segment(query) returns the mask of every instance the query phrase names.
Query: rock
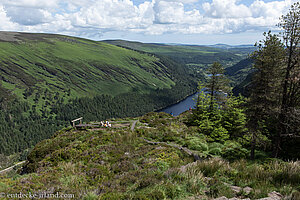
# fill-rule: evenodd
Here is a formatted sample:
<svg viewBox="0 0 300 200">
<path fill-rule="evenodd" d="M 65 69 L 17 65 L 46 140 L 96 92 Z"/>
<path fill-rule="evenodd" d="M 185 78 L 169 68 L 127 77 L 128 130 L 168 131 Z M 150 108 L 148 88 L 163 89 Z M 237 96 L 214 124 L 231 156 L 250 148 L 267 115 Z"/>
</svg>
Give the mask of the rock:
<svg viewBox="0 0 300 200">
<path fill-rule="evenodd" d="M 283 196 L 279 193 L 275 191 L 274 191 L 270 193 L 268 193 L 268 197 L 259 199 L 260 200 L 281 200 Z"/>
<path fill-rule="evenodd" d="M 232 190 L 233 191 L 236 193 L 238 193 L 242 191 L 246 194 L 244 195 L 248 195 L 253 189 L 249 187 L 246 187 L 242 189 L 241 187 L 235 186 L 230 186 L 230 187 Z"/>
<path fill-rule="evenodd" d="M 235 193 L 239 193 L 242 189 L 241 187 L 235 186 L 230 186 L 230 187 Z"/>
<path fill-rule="evenodd" d="M 167 148 L 165 147 L 159 146 L 159 147 L 154 148 L 158 150 L 165 149 Z"/>
<path fill-rule="evenodd" d="M 213 179 L 209 177 L 204 177 L 205 182 L 206 181 L 209 181 Z"/>
<path fill-rule="evenodd" d="M 229 200 L 227 197 L 223 196 L 215 199 L 213 200 Z"/>
<path fill-rule="evenodd" d="M 249 187 L 245 187 L 244 189 L 243 187 L 243 193 L 244 191 L 245 195 L 248 195 L 253 189 Z"/>
<path fill-rule="evenodd" d="M 252 200 L 248 198 L 246 199 L 242 199 L 235 197 L 228 199 L 227 197 L 223 196 L 215 199 L 213 200 Z"/>
<path fill-rule="evenodd" d="M 200 200 L 207 199 L 207 197 L 206 196 L 198 195 L 196 196 L 186 197 L 186 200 Z"/>
<path fill-rule="evenodd" d="M 275 191 L 274 191 L 270 193 L 268 193 L 268 196 L 274 199 L 275 200 L 277 200 L 278 198 L 278 200 L 282 199 L 283 196 L 279 193 Z"/>
</svg>

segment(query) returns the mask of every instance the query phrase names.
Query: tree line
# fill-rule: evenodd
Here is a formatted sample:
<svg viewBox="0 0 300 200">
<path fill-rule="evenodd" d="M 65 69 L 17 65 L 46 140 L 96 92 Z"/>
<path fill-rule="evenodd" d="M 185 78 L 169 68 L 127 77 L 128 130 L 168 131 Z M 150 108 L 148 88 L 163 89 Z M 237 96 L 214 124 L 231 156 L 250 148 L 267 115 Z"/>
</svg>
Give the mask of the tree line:
<svg viewBox="0 0 300 200">
<path fill-rule="evenodd" d="M 271 156 L 275 157 L 296 158 L 300 158 L 300 67 L 300 4 L 299 2 L 292 5 L 288 14 L 282 16 L 278 25 L 282 30 L 280 34 L 264 33 L 265 39 L 254 44 L 259 48 L 249 56 L 254 62 L 253 66 L 255 70 L 249 89 L 250 94 L 249 98 L 235 97 L 232 95 L 228 86 L 228 80 L 224 74 L 224 70 L 220 63 L 215 63 L 208 68 L 209 80 L 205 83 L 199 86 L 200 95 L 198 96 L 196 109 L 193 113 L 190 123 L 196 125 L 200 128 L 200 132 L 208 135 L 212 141 L 224 142 L 225 140 L 232 139 L 237 140 L 246 145 L 251 151 L 251 158 L 254 159 L 256 150 L 260 149 L 269 152 Z"/>
<path fill-rule="evenodd" d="M 255 62 L 254 67 L 258 70 L 253 78 L 251 89 L 251 94 L 249 100 L 249 130 L 253 133 L 252 144 L 254 150 L 259 134 L 267 135 L 271 139 L 273 147 L 272 155 L 276 157 L 285 152 L 284 146 L 293 141 L 297 141 L 300 136 L 300 49 L 299 45 L 300 41 L 300 5 L 299 2 L 292 5 L 288 14 L 282 16 L 278 25 L 282 30 L 279 36 L 270 32 L 264 33 L 265 39 L 256 44 L 259 49 L 251 55 Z"/>
</svg>

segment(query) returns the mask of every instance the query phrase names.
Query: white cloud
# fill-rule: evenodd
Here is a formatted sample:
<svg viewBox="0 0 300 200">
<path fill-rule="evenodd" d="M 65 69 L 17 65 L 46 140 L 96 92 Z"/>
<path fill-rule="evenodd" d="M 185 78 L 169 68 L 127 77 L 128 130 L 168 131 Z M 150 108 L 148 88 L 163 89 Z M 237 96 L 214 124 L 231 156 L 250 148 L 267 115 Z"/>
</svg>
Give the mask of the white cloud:
<svg viewBox="0 0 300 200">
<path fill-rule="evenodd" d="M 9 31 L 16 30 L 17 26 L 16 28 L 16 24 L 13 23 L 9 20 L 11 19 L 7 17 L 6 12 L 3 6 L 0 4 L 0 30 L 5 30 Z"/>
<path fill-rule="evenodd" d="M 169 2 L 176 2 L 186 4 L 195 3 L 199 1 L 197 0 L 156 0 L 156 2 L 162 1 Z"/>
<path fill-rule="evenodd" d="M 260 0 L 256 0 L 250 7 L 250 8 L 252 12 L 252 16 L 256 18 L 263 17 L 267 18 L 268 17 L 277 18 L 283 14 L 283 13 L 287 12 L 289 8 L 292 3 L 293 2 L 289 0 L 283 1 L 277 1 L 266 3 L 265 2 Z"/>
<path fill-rule="evenodd" d="M 237 0 L 213 0 L 212 3 L 205 3 L 203 4 L 203 8 L 205 11 L 206 16 L 216 18 L 240 18 L 249 17 L 251 16 L 251 12 L 249 8 L 242 4 L 237 5 Z"/>
<path fill-rule="evenodd" d="M 50 12 L 46 10 L 41 9 L 31 8 L 14 7 L 10 6 L 11 7 L 5 7 L 7 17 L 9 17 L 13 23 L 14 22 L 15 22 L 21 25 L 35 25 L 52 21 L 52 16 Z"/>
<path fill-rule="evenodd" d="M 53 8 L 58 6 L 58 0 L 2 0 L 2 4 L 8 6 L 20 7 L 39 8 Z"/>
<path fill-rule="evenodd" d="M 289 0 L 281 1 L 275 1 L 266 3 L 261 0 L 256 0 L 248 7 L 242 4 L 239 4 L 239 1 L 235 0 L 212 0 L 212 3 L 204 3 L 203 8 L 205 11 L 205 17 L 212 20 L 210 23 L 214 23 L 215 20 L 222 21 L 223 29 L 224 32 L 241 32 L 249 30 L 258 30 L 262 29 L 266 30 L 271 29 L 276 29 L 275 25 L 279 22 L 279 17 L 287 12 L 291 4 L 296 1 Z"/>
<path fill-rule="evenodd" d="M 146 2 L 138 7 L 134 6 L 132 2 L 128 0 L 120 1 L 107 0 L 103 0 L 96 3 L 89 7 L 83 7 L 77 12 L 71 14 L 67 16 L 71 21 L 74 26 L 87 27 L 94 27 L 99 29 L 120 30 L 129 29 L 142 27 L 152 22 L 152 14 L 150 9 L 149 11 L 150 3 Z"/>
<path fill-rule="evenodd" d="M 119 31 L 140 33 L 157 35 L 167 33 L 177 33 L 190 34 L 203 33 L 207 34 L 222 33 L 230 33 L 243 32 L 248 30 L 273 29 L 278 22 L 278 18 L 287 11 L 294 0 L 276 1 L 266 3 L 261 0 L 255 0 L 249 7 L 236 0 L 213 0 L 202 4 L 203 11 L 198 7 L 200 0 L 148 0 L 139 5 L 134 5 L 132 0 L 25 0 L 1 0 L 0 11 L 0 30 L 6 30 L 42 32 L 62 33 L 83 36 L 90 36 L 97 35 L 102 32 Z M 187 7 L 186 4 L 193 5 Z"/>
<path fill-rule="evenodd" d="M 184 4 L 179 2 L 160 1 L 156 3 L 155 3 L 153 8 L 154 10 L 155 15 L 155 19 L 154 23 L 163 24 L 195 24 L 199 23 L 202 19 L 202 15 L 201 17 L 199 10 L 185 11 L 184 8 Z"/>
</svg>

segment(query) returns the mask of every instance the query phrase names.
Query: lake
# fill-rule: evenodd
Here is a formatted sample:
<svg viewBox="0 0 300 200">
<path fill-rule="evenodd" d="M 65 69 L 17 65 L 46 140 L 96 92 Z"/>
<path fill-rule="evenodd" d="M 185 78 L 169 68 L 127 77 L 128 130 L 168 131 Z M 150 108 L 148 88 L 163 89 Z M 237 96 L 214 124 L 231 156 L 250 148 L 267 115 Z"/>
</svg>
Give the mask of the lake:
<svg viewBox="0 0 300 200">
<path fill-rule="evenodd" d="M 197 93 L 194 94 L 190 96 L 189 96 L 185 99 L 176 104 L 174 104 L 158 111 L 159 112 L 165 112 L 170 114 L 173 113 L 173 116 L 177 116 L 183 112 L 190 109 L 190 108 L 194 108 L 196 104 L 196 101 L 192 100 L 196 97 Z"/>
</svg>

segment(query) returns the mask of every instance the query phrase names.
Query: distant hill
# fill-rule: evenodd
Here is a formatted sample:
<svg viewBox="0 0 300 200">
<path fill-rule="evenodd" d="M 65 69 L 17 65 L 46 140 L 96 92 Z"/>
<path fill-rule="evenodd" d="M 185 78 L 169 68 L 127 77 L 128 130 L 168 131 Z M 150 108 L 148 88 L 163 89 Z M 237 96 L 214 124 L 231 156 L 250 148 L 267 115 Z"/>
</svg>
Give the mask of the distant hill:
<svg viewBox="0 0 300 200">
<path fill-rule="evenodd" d="M 249 58 L 247 58 L 242 60 L 236 64 L 230 67 L 226 68 L 226 70 L 225 74 L 229 76 L 233 81 L 235 86 L 239 84 L 246 79 L 246 78 L 253 70 L 252 66 L 253 64 L 253 60 Z"/>
<path fill-rule="evenodd" d="M 237 62 L 248 55 L 248 53 L 252 52 L 252 48 L 247 48 L 246 47 L 247 51 L 243 50 L 244 51 L 237 51 L 237 47 L 227 49 L 208 46 L 196 45 L 171 45 L 151 43 L 145 43 L 135 42 L 120 40 L 105 40 L 104 42 L 136 50 L 153 53 L 161 55 L 167 56 L 178 62 L 185 64 L 211 64 L 216 61 L 220 62 L 224 65 L 229 66 L 234 63 Z"/>
<path fill-rule="evenodd" d="M 251 44 L 247 45 L 248 44 L 244 45 L 234 45 L 220 44 L 217 44 L 213 45 L 205 45 L 205 46 L 217 48 L 227 49 L 231 49 L 244 48 L 256 49 L 257 48 L 253 46 L 255 45 L 249 45 Z"/>
<path fill-rule="evenodd" d="M 190 45 L 145 44 L 136 42 L 122 41 L 110 41 L 100 42 L 62 35 L 7 32 L 0 32 L 0 144 L 0 153 L 9 154 L 22 151 L 33 146 L 39 141 L 49 137 L 57 130 L 67 125 L 70 120 L 81 116 L 88 121 L 130 116 L 138 116 L 154 110 L 160 109 L 176 102 L 195 92 L 197 81 L 204 79 L 206 67 L 215 61 L 220 61 L 224 66 L 229 67 L 246 57 L 246 52 L 218 48 Z"/>
<path fill-rule="evenodd" d="M 233 94 L 237 96 L 238 95 L 240 94 L 244 96 L 249 97 L 250 93 L 250 90 L 252 78 L 254 74 L 254 70 L 253 72 L 249 73 L 244 80 L 237 85 L 233 88 Z"/>
<path fill-rule="evenodd" d="M 233 82 L 232 84 L 233 86 L 238 84 L 247 76 L 249 72 L 251 67 L 251 63 L 249 59 L 247 59 L 248 55 L 252 53 L 256 48 L 256 47 L 249 45 L 241 45 L 233 46 L 222 44 L 204 46 L 206 45 L 195 45 L 173 44 L 144 43 L 120 40 L 107 40 L 103 42 L 112 44 L 126 48 L 133 49 L 139 51 L 153 53 L 157 55 L 161 55 L 166 56 L 179 63 L 185 64 L 191 76 L 193 76 L 199 79 L 203 78 L 205 75 L 205 69 L 214 62 L 219 61 L 226 69 L 227 74 Z"/>
</svg>

